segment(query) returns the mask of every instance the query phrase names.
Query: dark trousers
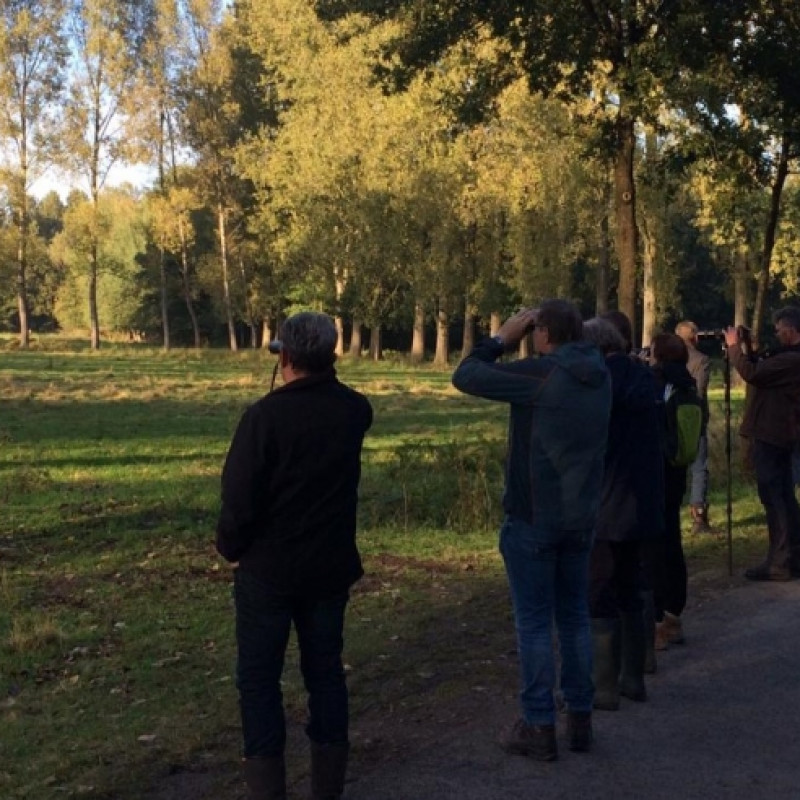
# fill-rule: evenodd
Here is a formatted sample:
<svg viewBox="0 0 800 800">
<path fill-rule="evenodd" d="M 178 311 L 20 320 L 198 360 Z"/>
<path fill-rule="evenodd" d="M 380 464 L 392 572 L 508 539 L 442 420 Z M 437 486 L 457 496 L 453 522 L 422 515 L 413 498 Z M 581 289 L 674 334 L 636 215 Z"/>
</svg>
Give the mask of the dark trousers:
<svg viewBox="0 0 800 800">
<path fill-rule="evenodd" d="M 617 618 L 620 614 L 637 613 L 642 611 L 641 590 L 641 541 L 624 542 L 606 541 L 595 541 L 590 558 L 590 577 L 589 594 L 590 616 L 594 618 Z"/>
<path fill-rule="evenodd" d="M 281 682 L 285 654 L 292 622 L 296 629 L 300 653 L 300 665 L 308 696 L 309 721 L 305 733 L 317 744 L 347 743 L 348 737 L 348 697 L 342 660 L 344 612 L 349 598 L 346 592 L 322 599 L 277 595 L 255 576 L 238 569 L 235 574 L 234 587 L 238 655 L 237 676 L 244 743 L 245 758 L 280 755 L 284 751 L 286 735 Z"/>
<path fill-rule="evenodd" d="M 643 548 L 643 556 L 645 580 L 653 588 L 656 617 L 659 621 L 663 619 L 664 610 L 679 617 L 686 605 L 688 575 L 682 546 L 680 516 L 681 508 L 686 488 L 687 468 L 665 464 L 665 504 L 664 533 L 663 537 L 650 541 Z"/>
<path fill-rule="evenodd" d="M 794 490 L 792 472 L 792 451 L 772 445 L 760 440 L 755 440 L 752 453 L 756 475 L 759 498 L 766 512 L 769 540 L 768 565 L 780 568 L 787 568 L 791 565 L 800 567 L 800 511 Z"/>
</svg>

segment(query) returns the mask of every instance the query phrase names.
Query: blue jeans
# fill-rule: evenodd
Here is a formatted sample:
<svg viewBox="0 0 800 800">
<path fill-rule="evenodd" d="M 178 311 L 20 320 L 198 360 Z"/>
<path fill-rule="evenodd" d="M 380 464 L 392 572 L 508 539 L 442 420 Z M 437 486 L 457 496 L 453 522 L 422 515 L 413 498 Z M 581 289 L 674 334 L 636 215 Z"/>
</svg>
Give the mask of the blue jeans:
<svg viewBox="0 0 800 800">
<path fill-rule="evenodd" d="M 707 506 L 707 501 L 709 477 L 708 462 L 708 441 L 707 436 L 704 432 L 700 437 L 697 456 L 695 460 L 689 468 L 690 472 L 690 492 L 689 503 L 693 506 Z"/>
<path fill-rule="evenodd" d="M 284 752 L 286 737 L 281 678 L 291 625 L 295 624 L 300 652 L 300 666 L 308 696 L 309 721 L 305 731 L 311 740 L 319 744 L 347 743 L 348 737 L 348 697 L 342 660 L 344 612 L 349 598 L 346 592 L 321 599 L 276 595 L 256 576 L 237 568 L 234 580 L 238 656 L 237 665 L 237 687 L 239 691 L 245 758 L 280 755 Z"/>
<path fill-rule="evenodd" d="M 520 700 L 523 719 L 530 725 L 550 725 L 555 723 L 555 663 L 552 634 L 553 619 L 558 630 L 561 660 L 561 690 L 568 709 L 577 712 L 591 712 L 593 701 L 591 629 L 588 608 L 588 585 L 589 561 L 593 537 L 593 531 L 554 531 L 540 530 L 518 519 L 507 517 L 501 529 L 500 548 L 508 577 L 514 612 L 522 681 Z"/>
</svg>

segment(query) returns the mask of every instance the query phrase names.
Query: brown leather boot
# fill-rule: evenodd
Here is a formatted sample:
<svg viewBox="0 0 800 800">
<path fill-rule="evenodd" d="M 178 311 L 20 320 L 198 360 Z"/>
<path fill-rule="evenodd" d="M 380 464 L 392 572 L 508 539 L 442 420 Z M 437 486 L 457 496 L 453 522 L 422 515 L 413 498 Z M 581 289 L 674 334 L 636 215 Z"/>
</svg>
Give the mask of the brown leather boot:
<svg viewBox="0 0 800 800">
<path fill-rule="evenodd" d="M 248 758 L 243 761 L 244 776 L 249 790 L 249 800 L 286 800 L 286 781 L 285 764 L 283 756 L 275 756 L 273 757 L 264 757 Z"/>
<path fill-rule="evenodd" d="M 678 616 L 665 611 L 662 626 L 663 634 L 669 644 L 682 644 L 685 640 L 683 632 L 681 618 Z"/>
<path fill-rule="evenodd" d="M 349 750 L 349 743 L 319 745 L 311 741 L 311 775 L 313 800 L 339 800 L 343 794 Z"/>
</svg>

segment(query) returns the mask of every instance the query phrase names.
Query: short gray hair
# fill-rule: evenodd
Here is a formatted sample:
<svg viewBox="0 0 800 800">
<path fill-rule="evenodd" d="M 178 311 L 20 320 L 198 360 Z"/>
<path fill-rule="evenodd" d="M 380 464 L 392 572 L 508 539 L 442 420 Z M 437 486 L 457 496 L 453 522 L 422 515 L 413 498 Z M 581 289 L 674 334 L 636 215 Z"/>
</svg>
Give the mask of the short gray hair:
<svg viewBox="0 0 800 800">
<path fill-rule="evenodd" d="M 310 372 L 320 372 L 329 369 L 336 360 L 335 348 L 337 341 L 337 332 L 333 321 L 327 314 L 307 311 L 295 314 L 285 320 L 281 328 L 281 349 L 286 351 L 291 365 L 298 370 Z"/>
<path fill-rule="evenodd" d="M 698 327 L 692 320 L 683 320 L 676 325 L 675 330 L 675 334 L 681 337 L 686 342 L 692 341 L 697 337 Z"/>
<path fill-rule="evenodd" d="M 596 317 L 583 323 L 583 336 L 584 340 L 593 344 L 605 355 L 615 352 L 625 353 L 627 349 L 626 341 L 620 331 L 608 320 Z"/>
</svg>

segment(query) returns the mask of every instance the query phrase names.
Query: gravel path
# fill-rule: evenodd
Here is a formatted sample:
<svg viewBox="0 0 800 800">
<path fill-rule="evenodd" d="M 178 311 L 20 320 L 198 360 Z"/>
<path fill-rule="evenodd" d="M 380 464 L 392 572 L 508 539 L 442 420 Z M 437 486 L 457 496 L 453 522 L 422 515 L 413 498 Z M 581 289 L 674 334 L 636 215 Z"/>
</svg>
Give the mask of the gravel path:
<svg viewBox="0 0 800 800">
<path fill-rule="evenodd" d="M 788 583 L 746 584 L 727 591 L 688 613 L 685 620 L 686 643 L 659 655 L 659 672 L 648 680 L 650 701 L 640 704 L 625 701 L 620 711 L 595 713 L 595 746 L 591 754 L 573 754 L 562 745 L 558 761 L 547 765 L 504 754 L 495 743 L 500 733 L 517 714 L 512 686 L 475 697 L 475 711 L 470 721 L 454 726 L 432 743 L 421 731 L 419 747 L 411 750 L 401 762 L 387 762 L 353 773 L 344 796 L 348 800 L 553 800 L 557 798 L 707 800 L 800 799 L 800 580 Z"/>
</svg>

